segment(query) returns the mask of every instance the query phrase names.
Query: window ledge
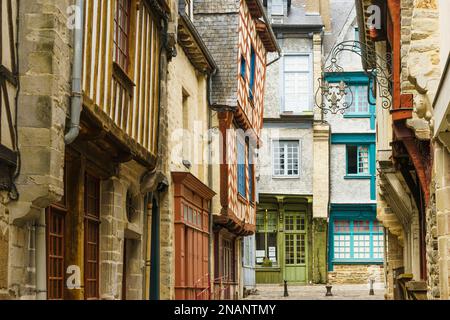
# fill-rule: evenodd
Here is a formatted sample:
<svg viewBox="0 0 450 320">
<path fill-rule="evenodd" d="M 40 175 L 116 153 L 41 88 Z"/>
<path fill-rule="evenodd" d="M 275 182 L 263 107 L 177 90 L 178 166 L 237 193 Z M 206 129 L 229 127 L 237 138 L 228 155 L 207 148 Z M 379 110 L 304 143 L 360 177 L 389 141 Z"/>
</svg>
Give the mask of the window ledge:
<svg viewBox="0 0 450 320">
<path fill-rule="evenodd" d="M 346 113 L 348 114 L 344 114 L 344 118 L 371 118 L 372 116 L 371 114 L 361 113 Z"/>
<path fill-rule="evenodd" d="M 287 179 L 300 179 L 300 176 L 299 175 L 295 176 L 278 176 L 272 175 L 272 179 L 280 180 Z"/>
<path fill-rule="evenodd" d="M 348 175 L 344 176 L 344 179 L 347 180 L 361 180 L 370 179 L 373 177 L 370 175 Z"/>
<path fill-rule="evenodd" d="M 377 259 L 356 260 L 352 259 L 344 260 L 340 259 L 342 260 L 332 260 L 332 263 L 335 264 L 339 265 L 346 264 L 367 264 L 367 265 L 371 264 L 376 265 L 374 264 L 379 265 L 383 264 L 383 260 Z"/>
</svg>

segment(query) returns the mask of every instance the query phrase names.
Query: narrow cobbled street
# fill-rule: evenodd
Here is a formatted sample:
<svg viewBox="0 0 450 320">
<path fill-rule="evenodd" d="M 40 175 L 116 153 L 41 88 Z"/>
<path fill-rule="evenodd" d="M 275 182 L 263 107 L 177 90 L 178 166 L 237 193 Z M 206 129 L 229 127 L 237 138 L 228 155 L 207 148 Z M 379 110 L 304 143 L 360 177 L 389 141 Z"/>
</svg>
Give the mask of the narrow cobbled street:
<svg viewBox="0 0 450 320">
<path fill-rule="evenodd" d="M 324 285 L 304 286 L 289 286 L 288 289 L 289 297 L 284 297 L 284 286 L 264 285 L 258 285 L 256 293 L 247 297 L 245 300 L 384 300 L 384 284 L 380 283 L 374 285 L 374 296 L 369 295 L 369 288 L 367 284 L 359 285 L 334 285 L 332 288 L 332 292 L 333 296 L 327 297 L 326 295 L 326 289 Z"/>
</svg>

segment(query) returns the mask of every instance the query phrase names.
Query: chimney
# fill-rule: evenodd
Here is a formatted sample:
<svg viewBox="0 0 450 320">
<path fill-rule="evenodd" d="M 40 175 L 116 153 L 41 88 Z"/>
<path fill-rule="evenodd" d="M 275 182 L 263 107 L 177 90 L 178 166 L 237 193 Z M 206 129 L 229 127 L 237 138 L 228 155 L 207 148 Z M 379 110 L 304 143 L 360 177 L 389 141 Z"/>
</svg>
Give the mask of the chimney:
<svg viewBox="0 0 450 320">
<path fill-rule="evenodd" d="M 331 20 L 330 5 L 330 0 L 320 0 L 320 13 L 325 27 L 325 32 L 332 32 Z M 317 1 L 318 3 L 319 1 L 319 0 Z"/>
</svg>

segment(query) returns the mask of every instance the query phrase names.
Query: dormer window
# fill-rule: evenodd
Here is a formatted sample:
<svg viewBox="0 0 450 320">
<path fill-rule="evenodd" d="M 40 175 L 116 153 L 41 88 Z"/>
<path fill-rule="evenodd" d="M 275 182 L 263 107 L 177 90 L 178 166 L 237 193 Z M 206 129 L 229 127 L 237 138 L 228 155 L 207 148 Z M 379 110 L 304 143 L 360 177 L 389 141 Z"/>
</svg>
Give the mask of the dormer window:
<svg viewBox="0 0 450 320">
<path fill-rule="evenodd" d="M 284 7 L 283 0 L 272 0 L 272 8 L 271 6 L 272 15 L 284 15 Z"/>
</svg>

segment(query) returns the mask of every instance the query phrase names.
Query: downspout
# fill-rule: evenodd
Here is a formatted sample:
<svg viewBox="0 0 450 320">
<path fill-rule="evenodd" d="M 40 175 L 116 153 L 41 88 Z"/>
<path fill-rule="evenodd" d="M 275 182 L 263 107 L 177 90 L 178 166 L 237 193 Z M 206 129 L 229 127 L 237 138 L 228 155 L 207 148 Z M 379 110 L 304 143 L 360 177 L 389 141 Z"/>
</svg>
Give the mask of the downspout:
<svg viewBox="0 0 450 320">
<path fill-rule="evenodd" d="M 160 261 L 159 257 L 160 253 L 159 249 L 160 243 L 160 234 L 156 235 L 159 231 L 160 217 L 159 208 L 159 204 L 155 203 L 155 193 L 151 192 L 147 194 L 146 208 L 145 209 L 147 222 L 146 227 L 147 228 L 146 235 L 147 243 L 146 247 L 145 277 L 149 277 L 145 281 L 145 290 L 149 300 L 159 300 L 160 294 L 160 270 L 158 265 Z M 162 77 L 164 70 L 164 64 L 163 54 L 164 50 L 168 50 L 169 42 L 168 29 L 169 19 L 165 14 L 161 19 L 163 24 L 162 35 L 162 45 L 159 52 L 159 73 L 158 90 L 159 100 L 158 102 L 157 141 L 156 155 L 159 156 L 160 144 L 160 125 L 161 119 L 162 93 L 162 82 L 164 78 Z M 150 215 L 148 208 L 150 202 L 152 205 L 152 211 Z M 156 174 L 156 168 L 149 174 Z M 159 191 L 157 186 L 156 194 Z"/>
<path fill-rule="evenodd" d="M 142 295 L 143 300 L 149 300 L 149 281 L 150 271 L 149 266 L 150 268 L 149 245 L 149 227 L 148 223 L 149 219 L 148 200 L 150 198 L 150 194 L 146 194 L 144 198 L 144 220 L 143 224 L 144 228 L 144 255 L 143 278 L 143 282 L 142 286 L 143 290 Z"/>
<path fill-rule="evenodd" d="M 37 225 L 33 227 L 35 236 L 35 246 L 36 284 L 36 300 L 47 300 L 47 277 L 46 273 L 47 268 L 46 263 L 46 228 L 45 209 L 42 209 L 40 215 Z"/>
<path fill-rule="evenodd" d="M 209 239 L 208 262 L 209 260 L 208 267 L 209 281 L 208 281 L 210 288 L 210 295 L 209 299 L 212 299 L 211 292 L 213 292 L 214 278 L 212 264 L 212 260 L 214 247 L 213 238 L 214 240 L 213 229 L 213 214 L 212 209 L 213 205 L 212 202 L 212 198 L 209 205 Z M 213 76 L 218 72 L 216 67 L 208 77 L 207 89 L 208 107 L 208 130 L 211 130 L 212 126 L 212 111 L 210 107 L 212 104 L 212 80 Z M 208 165 L 208 184 L 211 189 L 213 187 L 212 170 L 212 160 L 211 153 L 212 137 L 210 132 L 209 140 Z"/>
<path fill-rule="evenodd" d="M 74 42 L 74 58 L 72 72 L 72 95 L 71 100 L 70 123 L 69 131 L 66 134 L 64 139 L 66 145 L 73 143 L 78 136 L 80 131 L 80 120 L 82 108 L 82 97 L 81 80 L 82 74 L 83 52 L 84 12 L 84 0 L 76 0 L 76 5 L 79 15 L 77 14 L 75 19 Z"/>
</svg>

